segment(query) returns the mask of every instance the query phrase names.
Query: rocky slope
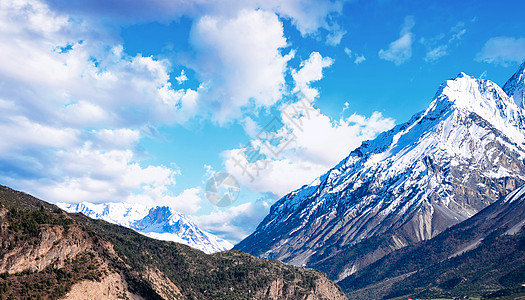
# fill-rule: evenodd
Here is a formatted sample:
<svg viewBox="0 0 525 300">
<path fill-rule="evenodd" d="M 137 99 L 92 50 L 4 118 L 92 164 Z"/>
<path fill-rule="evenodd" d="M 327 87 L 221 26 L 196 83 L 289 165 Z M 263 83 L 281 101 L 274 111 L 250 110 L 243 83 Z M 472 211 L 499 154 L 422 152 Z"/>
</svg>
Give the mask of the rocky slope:
<svg viewBox="0 0 525 300">
<path fill-rule="evenodd" d="M 254 233 L 233 248 L 261 257 L 278 260 L 295 265 L 301 265 L 325 271 L 333 280 L 341 280 L 393 251 L 417 242 L 430 239 L 449 227 L 470 217 L 524 183 L 525 175 L 525 116 L 517 96 L 523 85 L 523 65 L 506 85 L 506 92 L 491 81 L 475 79 L 463 73 L 441 85 L 429 107 L 406 122 L 380 135 L 374 140 L 365 142 L 335 167 L 309 185 L 288 194 L 273 205 L 268 216 L 263 220 Z"/>
<path fill-rule="evenodd" d="M 452 227 L 430 240 L 398 250 L 339 282 L 351 299 L 373 299 L 405 297 L 428 298 L 460 297 L 464 295 L 488 298 L 525 294 L 525 289 L 521 286 L 525 281 L 525 232 L 522 228 L 525 224 L 525 187 L 521 187 L 505 198 L 494 203 L 471 218 Z"/>
<path fill-rule="evenodd" d="M 345 299 L 340 289 L 321 272 L 302 269 L 272 261 L 266 261 L 238 251 L 226 251 L 209 255 L 185 245 L 148 238 L 130 229 L 99 220 L 95 220 L 80 214 L 69 215 L 57 207 L 23 193 L 0 186 L 0 298 L 101 299 Z"/>
<path fill-rule="evenodd" d="M 95 204 L 86 202 L 82 202 L 77 204 L 61 203 L 56 204 L 67 212 L 74 213 L 78 212 L 95 219 L 101 219 L 106 221 L 133 229 L 143 234 L 157 239 L 178 242 L 200 250 L 208 254 L 228 250 L 232 248 L 232 244 L 209 233 L 202 230 L 192 221 L 181 213 L 169 207 L 163 206 L 149 207 L 137 204 L 117 203 L 107 203 Z"/>
</svg>

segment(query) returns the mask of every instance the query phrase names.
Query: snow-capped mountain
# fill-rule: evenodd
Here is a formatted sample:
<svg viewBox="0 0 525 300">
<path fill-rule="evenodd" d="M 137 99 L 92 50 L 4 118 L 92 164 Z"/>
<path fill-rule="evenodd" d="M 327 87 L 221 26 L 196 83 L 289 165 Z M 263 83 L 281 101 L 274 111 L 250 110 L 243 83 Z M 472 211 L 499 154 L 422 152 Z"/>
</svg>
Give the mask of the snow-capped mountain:
<svg viewBox="0 0 525 300">
<path fill-rule="evenodd" d="M 333 279 L 340 280 L 393 251 L 415 242 L 432 238 L 447 228 L 472 216 L 525 182 L 525 114 L 523 110 L 524 64 L 505 86 L 505 91 L 491 81 L 476 79 L 463 73 L 441 85 L 434 99 L 426 110 L 413 116 L 409 121 L 381 134 L 374 140 L 365 142 L 335 167 L 311 183 L 285 196 L 273 205 L 268 216 L 263 220 L 254 233 L 233 248 L 259 256 L 323 270 Z"/>
<path fill-rule="evenodd" d="M 77 204 L 61 203 L 57 203 L 58 206 L 68 212 L 72 213 L 79 212 L 89 217 L 96 219 L 101 219 L 112 223 L 121 225 L 135 230 L 147 236 L 157 239 L 178 242 L 200 250 L 206 253 L 211 253 L 223 251 L 231 249 L 234 246 L 228 242 L 202 230 L 188 218 L 181 213 L 166 206 L 149 207 L 137 204 L 117 203 L 109 203 L 95 204 L 86 202 L 82 202 Z"/>
</svg>

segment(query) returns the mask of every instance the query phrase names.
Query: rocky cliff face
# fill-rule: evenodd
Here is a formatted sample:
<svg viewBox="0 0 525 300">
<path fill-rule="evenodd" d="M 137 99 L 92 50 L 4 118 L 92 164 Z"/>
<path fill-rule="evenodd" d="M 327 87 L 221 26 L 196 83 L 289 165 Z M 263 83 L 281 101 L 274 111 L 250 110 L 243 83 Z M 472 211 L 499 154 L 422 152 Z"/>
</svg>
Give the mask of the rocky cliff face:
<svg viewBox="0 0 525 300">
<path fill-rule="evenodd" d="M 98 220 L 94 220 L 80 214 L 70 215 L 54 206 L 22 193 L 0 186 L 0 298 L 7 297 L 86 299 L 322 299 L 345 299 L 342 291 L 321 272 L 302 269 L 272 261 L 266 261 L 238 251 L 226 251 L 210 255 L 181 244 L 148 238 L 130 229 Z"/>
<path fill-rule="evenodd" d="M 410 120 L 379 136 L 375 140 L 365 142 L 335 167 L 312 183 L 287 195 L 273 205 L 270 212 L 254 233 L 233 248 L 266 258 L 275 259 L 295 265 L 304 265 L 325 271 L 332 279 L 340 280 L 393 251 L 419 241 L 430 239 L 452 225 L 463 221 L 520 186 L 525 181 L 525 116 L 518 99 L 507 96 L 523 88 L 523 67 L 509 82 L 507 93 L 491 81 L 475 79 L 463 73 L 442 84 L 430 106 Z"/>
<path fill-rule="evenodd" d="M 522 283 L 525 282 L 525 232 L 522 228 L 525 224 L 525 187 L 521 187 L 503 199 L 499 200 L 472 217 L 446 230 L 432 239 L 394 252 L 343 280 L 339 284 L 347 293 L 350 299 L 379 299 L 400 297 L 409 298 L 451 298 L 466 295 L 487 298 L 495 298 L 523 293 Z M 515 299 L 510 297 L 504 299 Z"/>
</svg>

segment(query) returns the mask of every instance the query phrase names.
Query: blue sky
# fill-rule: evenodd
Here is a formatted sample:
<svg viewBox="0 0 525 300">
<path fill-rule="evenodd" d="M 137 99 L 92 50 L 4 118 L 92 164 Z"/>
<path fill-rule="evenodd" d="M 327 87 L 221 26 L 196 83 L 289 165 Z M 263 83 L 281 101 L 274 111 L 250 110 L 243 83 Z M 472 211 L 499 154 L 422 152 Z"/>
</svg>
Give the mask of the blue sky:
<svg viewBox="0 0 525 300">
<path fill-rule="evenodd" d="M 324 1 L 121 1 L 1 0 L 0 5 L 0 111 L 0 183 L 29 193 L 51 202 L 124 202 L 171 206 L 192 217 L 202 228 L 235 242 L 252 231 L 276 199 L 314 179 L 336 164 L 361 143 L 427 107 L 440 84 L 462 72 L 503 85 L 525 58 L 525 20 L 522 15 L 525 4 L 519 1 Z M 205 185 L 210 176 L 220 171 L 229 172 L 240 184 L 240 197 L 230 207 L 216 207 L 206 200 Z"/>
</svg>

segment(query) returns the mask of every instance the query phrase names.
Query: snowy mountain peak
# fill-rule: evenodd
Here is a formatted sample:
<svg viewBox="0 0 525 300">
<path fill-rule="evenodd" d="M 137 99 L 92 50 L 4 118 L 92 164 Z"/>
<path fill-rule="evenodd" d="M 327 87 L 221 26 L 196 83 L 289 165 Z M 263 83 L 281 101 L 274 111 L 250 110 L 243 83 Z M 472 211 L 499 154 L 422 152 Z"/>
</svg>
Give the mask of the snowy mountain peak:
<svg viewBox="0 0 525 300">
<path fill-rule="evenodd" d="M 506 93 L 520 108 L 524 108 L 525 102 L 525 62 L 523 62 L 517 72 L 507 81 L 503 87 L 503 89 Z"/>
<path fill-rule="evenodd" d="M 337 165 L 313 182 L 283 197 L 273 205 L 268 216 L 263 220 L 254 233 L 236 245 L 234 249 L 297 265 L 304 265 L 327 272 L 334 279 L 339 280 L 380 258 L 388 252 L 435 236 L 450 226 L 470 217 L 498 199 L 525 183 L 525 112 L 493 81 L 477 79 L 461 72 L 458 76 L 443 83 L 428 108 L 412 117 L 408 122 L 401 124 L 369 141 L 364 142 Z M 518 79 L 514 90 L 523 89 L 525 85 Z"/>
<path fill-rule="evenodd" d="M 456 78 L 449 80 L 442 84 L 436 95 L 435 99 L 424 114 L 438 119 L 440 115 L 444 115 L 451 110 L 458 109 L 468 113 L 473 113 L 490 123 L 497 129 L 505 133 L 513 141 L 520 144 L 525 141 L 523 129 L 525 129 L 524 112 L 520 106 L 516 104 L 514 100 L 509 97 L 505 91 L 492 81 L 488 80 L 479 79 L 469 76 L 464 73 L 460 73 Z M 516 88 L 520 86 L 522 90 L 525 86 L 523 82 L 514 87 Z"/>
<path fill-rule="evenodd" d="M 480 107 L 494 106 L 498 103 L 504 102 L 508 104 L 511 102 L 504 91 L 495 83 L 489 80 L 477 79 L 462 72 L 455 78 L 447 81 L 443 83 L 436 98 L 441 101 L 445 100 L 453 103 L 460 108 L 472 108 L 477 111 Z"/>
<path fill-rule="evenodd" d="M 156 239 L 172 241 L 188 245 L 207 253 L 212 253 L 227 250 L 233 247 L 232 244 L 200 229 L 197 225 L 181 213 L 169 207 L 165 206 L 148 207 L 138 204 L 116 203 L 107 203 L 95 204 L 86 202 L 82 202 L 77 204 L 57 203 L 60 208 L 73 213 L 79 212 L 89 217 L 96 219 L 101 219 L 112 223 L 121 225 L 135 230 L 143 234 Z"/>
</svg>

